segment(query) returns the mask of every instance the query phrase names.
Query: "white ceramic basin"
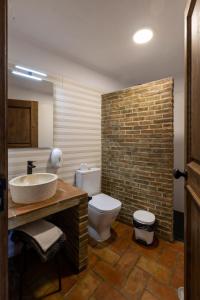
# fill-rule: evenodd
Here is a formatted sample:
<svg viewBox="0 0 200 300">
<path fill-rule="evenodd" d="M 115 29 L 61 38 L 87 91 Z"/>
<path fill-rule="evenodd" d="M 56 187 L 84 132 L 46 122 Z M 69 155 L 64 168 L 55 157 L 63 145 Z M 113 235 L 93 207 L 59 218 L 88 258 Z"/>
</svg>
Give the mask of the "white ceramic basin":
<svg viewBox="0 0 200 300">
<path fill-rule="evenodd" d="M 56 192 L 57 186 L 57 181 L 58 177 L 56 174 L 46 173 L 34 173 L 36 174 L 26 175 L 21 176 L 11 179 L 9 182 L 12 199 L 15 203 L 21 203 L 26 204 L 43 201 L 47 199 L 52 197 Z"/>
</svg>

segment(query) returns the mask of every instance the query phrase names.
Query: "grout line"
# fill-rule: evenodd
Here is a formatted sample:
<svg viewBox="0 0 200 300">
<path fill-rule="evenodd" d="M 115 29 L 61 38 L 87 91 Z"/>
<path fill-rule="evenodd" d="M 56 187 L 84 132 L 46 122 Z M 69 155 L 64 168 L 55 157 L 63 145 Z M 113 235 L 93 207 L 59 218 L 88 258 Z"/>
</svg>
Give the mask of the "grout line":
<svg viewBox="0 0 200 300">
<path fill-rule="evenodd" d="M 161 298 L 157 296 L 147 289 L 145 288 L 142 295 L 140 300 L 141 300 L 146 290 L 149 294 L 153 295 L 151 296 L 159 300 L 163 300 Z M 169 300 L 170 300 L 170 299 L 169 298 Z"/>
</svg>

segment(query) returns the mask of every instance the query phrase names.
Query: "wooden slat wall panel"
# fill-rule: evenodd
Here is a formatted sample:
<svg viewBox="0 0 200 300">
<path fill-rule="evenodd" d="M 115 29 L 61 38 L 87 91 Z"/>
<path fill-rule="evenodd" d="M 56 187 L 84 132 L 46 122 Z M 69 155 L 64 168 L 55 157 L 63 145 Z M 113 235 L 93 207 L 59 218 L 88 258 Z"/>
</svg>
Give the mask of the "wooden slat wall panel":
<svg viewBox="0 0 200 300">
<path fill-rule="evenodd" d="M 74 179 L 75 171 L 82 162 L 87 162 L 90 167 L 94 166 L 101 167 L 101 93 L 90 88 L 84 87 L 78 84 L 62 78 L 54 78 L 52 80 L 54 83 L 54 146 L 62 149 L 63 153 L 63 166 L 58 171 L 59 177 L 71 183 L 74 183 Z M 8 173 L 10 178 L 26 173 L 26 160 L 35 160 L 37 168 L 33 171 L 44 172 L 48 171 L 48 162 L 51 150 L 49 149 L 10 149 L 9 154 Z"/>
</svg>

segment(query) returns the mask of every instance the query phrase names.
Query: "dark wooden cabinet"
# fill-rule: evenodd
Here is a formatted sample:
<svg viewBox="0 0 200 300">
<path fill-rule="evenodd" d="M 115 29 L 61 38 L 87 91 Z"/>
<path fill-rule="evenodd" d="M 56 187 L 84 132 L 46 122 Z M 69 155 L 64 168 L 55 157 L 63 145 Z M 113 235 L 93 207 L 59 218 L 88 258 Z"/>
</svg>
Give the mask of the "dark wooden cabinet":
<svg viewBox="0 0 200 300">
<path fill-rule="evenodd" d="M 38 101 L 30 101 L 20 100 L 8 99 L 8 148 L 38 147 Z"/>
</svg>

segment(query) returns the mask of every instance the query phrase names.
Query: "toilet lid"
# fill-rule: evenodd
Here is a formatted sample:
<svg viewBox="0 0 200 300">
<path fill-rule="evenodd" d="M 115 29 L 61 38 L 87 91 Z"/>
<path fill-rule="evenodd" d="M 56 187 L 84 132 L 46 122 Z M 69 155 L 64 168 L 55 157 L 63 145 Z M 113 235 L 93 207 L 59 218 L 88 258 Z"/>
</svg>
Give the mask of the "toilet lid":
<svg viewBox="0 0 200 300">
<path fill-rule="evenodd" d="M 136 221 L 142 224 L 147 225 L 152 225 L 155 221 L 155 215 L 152 213 L 148 211 L 142 210 L 136 210 L 138 211 L 134 212 L 133 216 L 135 221 Z"/>
<path fill-rule="evenodd" d="M 93 199 L 89 201 L 89 206 L 90 206 L 100 211 L 100 212 L 111 211 L 112 211 L 116 209 L 121 208 L 121 203 L 120 201 L 109 196 L 105 194 L 101 193 L 101 194 L 96 195 L 91 198 Z"/>
</svg>

